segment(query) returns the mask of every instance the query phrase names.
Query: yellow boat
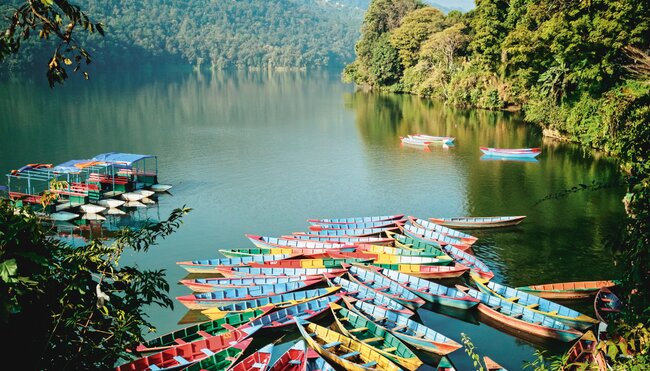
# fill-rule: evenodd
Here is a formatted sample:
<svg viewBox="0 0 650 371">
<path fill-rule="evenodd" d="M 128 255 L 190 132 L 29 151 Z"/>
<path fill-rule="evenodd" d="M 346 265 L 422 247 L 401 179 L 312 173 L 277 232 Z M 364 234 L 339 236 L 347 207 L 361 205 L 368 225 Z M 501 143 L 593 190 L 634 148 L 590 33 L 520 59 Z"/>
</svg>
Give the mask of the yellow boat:
<svg viewBox="0 0 650 371">
<path fill-rule="evenodd" d="M 365 343 L 357 341 L 337 332 L 310 322 L 297 320 L 297 326 L 300 332 L 310 347 L 327 360 L 338 365 L 344 369 L 350 371 L 397 371 L 401 370 L 397 365 L 392 362 Z"/>
</svg>

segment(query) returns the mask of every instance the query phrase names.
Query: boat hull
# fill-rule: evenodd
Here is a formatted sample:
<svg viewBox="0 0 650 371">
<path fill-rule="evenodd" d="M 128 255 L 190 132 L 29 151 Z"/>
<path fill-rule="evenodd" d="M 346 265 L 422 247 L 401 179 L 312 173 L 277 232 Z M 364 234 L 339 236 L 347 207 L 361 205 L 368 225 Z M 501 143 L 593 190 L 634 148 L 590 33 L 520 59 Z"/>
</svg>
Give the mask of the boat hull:
<svg viewBox="0 0 650 371">
<path fill-rule="evenodd" d="M 469 217 L 447 218 L 429 218 L 430 221 L 447 227 L 459 229 L 470 229 L 491 228 L 506 227 L 520 224 L 527 216 L 513 216 L 511 217 Z"/>
</svg>

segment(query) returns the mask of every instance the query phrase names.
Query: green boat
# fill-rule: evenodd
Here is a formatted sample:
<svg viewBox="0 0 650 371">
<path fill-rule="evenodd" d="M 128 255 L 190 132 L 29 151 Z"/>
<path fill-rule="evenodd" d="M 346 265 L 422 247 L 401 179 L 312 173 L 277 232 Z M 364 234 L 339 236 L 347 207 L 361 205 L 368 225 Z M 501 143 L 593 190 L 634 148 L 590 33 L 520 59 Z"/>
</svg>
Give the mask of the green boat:
<svg viewBox="0 0 650 371">
<path fill-rule="evenodd" d="M 334 316 L 336 327 L 345 335 L 355 339 L 368 345 L 384 356 L 395 362 L 407 370 L 412 371 L 418 369 L 423 363 L 405 344 L 387 330 L 335 303 L 328 304 Z"/>
<path fill-rule="evenodd" d="M 228 314 L 222 318 L 193 325 L 157 337 L 139 345 L 136 350 L 141 353 L 158 352 L 171 347 L 187 342 L 191 342 L 196 340 L 226 333 L 231 331 L 233 327 L 238 327 L 266 314 L 275 308 L 271 305 L 250 311 Z"/>
<path fill-rule="evenodd" d="M 388 235 L 395 240 L 395 246 L 399 248 L 417 251 L 421 251 L 423 254 L 427 254 L 448 255 L 443 250 L 441 246 L 437 244 L 429 243 L 419 240 L 413 238 L 399 233 L 389 232 Z"/>
<path fill-rule="evenodd" d="M 188 371 L 201 371 L 205 370 L 210 371 L 220 371 L 230 369 L 239 359 L 249 346 L 253 340 L 252 338 L 248 338 L 232 346 L 214 354 L 198 362 L 191 365 L 183 370 Z"/>
</svg>

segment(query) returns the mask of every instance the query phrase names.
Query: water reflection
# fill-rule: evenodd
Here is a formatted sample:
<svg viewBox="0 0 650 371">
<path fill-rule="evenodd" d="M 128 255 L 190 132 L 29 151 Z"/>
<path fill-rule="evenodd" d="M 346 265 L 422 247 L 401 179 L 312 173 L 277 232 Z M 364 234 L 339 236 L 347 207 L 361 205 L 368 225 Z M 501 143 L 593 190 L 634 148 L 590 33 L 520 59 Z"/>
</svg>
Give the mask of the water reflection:
<svg viewBox="0 0 650 371">
<path fill-rule="evenodd" d="M 502 157 L 496 156 L 484 155 L 480 157 L 481 161 L 505 161 L 518 162 L 533 163 L 537 163 L 540 161 L 536 158 L 531 158 L 523 157 L 519 158 L 509 157 Z"/>
</svg>

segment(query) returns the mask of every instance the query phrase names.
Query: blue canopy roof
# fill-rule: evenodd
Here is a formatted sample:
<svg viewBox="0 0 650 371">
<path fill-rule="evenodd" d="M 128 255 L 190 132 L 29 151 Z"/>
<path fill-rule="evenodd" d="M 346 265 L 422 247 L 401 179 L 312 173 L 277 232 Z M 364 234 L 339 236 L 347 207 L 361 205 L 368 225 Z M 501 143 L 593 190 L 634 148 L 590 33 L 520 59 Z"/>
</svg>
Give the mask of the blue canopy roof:
<svg viewBox="0 0 650 371">
<path fill-rule="evenodd" d="M 114 163 L 126 165 L 131 165 L 135 162 L 148 158 L 154 158 L 157 156 L 149 155 L 136 154 L 113 152 L 101 154 L 95 156 L 92 160 L 99 161 L 104 161 L 110 163 Z"/>
<path fill-rule="evenodd" d="M 52 168 L 53 171 L 60 173 L 77 173 L 81 171 L 81 169 L 80 168 L 75 166 L 75 165 L 83 163 L 87 163 L 93 161 L 93 160 L 84 159 L 82 160 L 70 160 L 61 164 L 57 165 Z"/>
</svg>

